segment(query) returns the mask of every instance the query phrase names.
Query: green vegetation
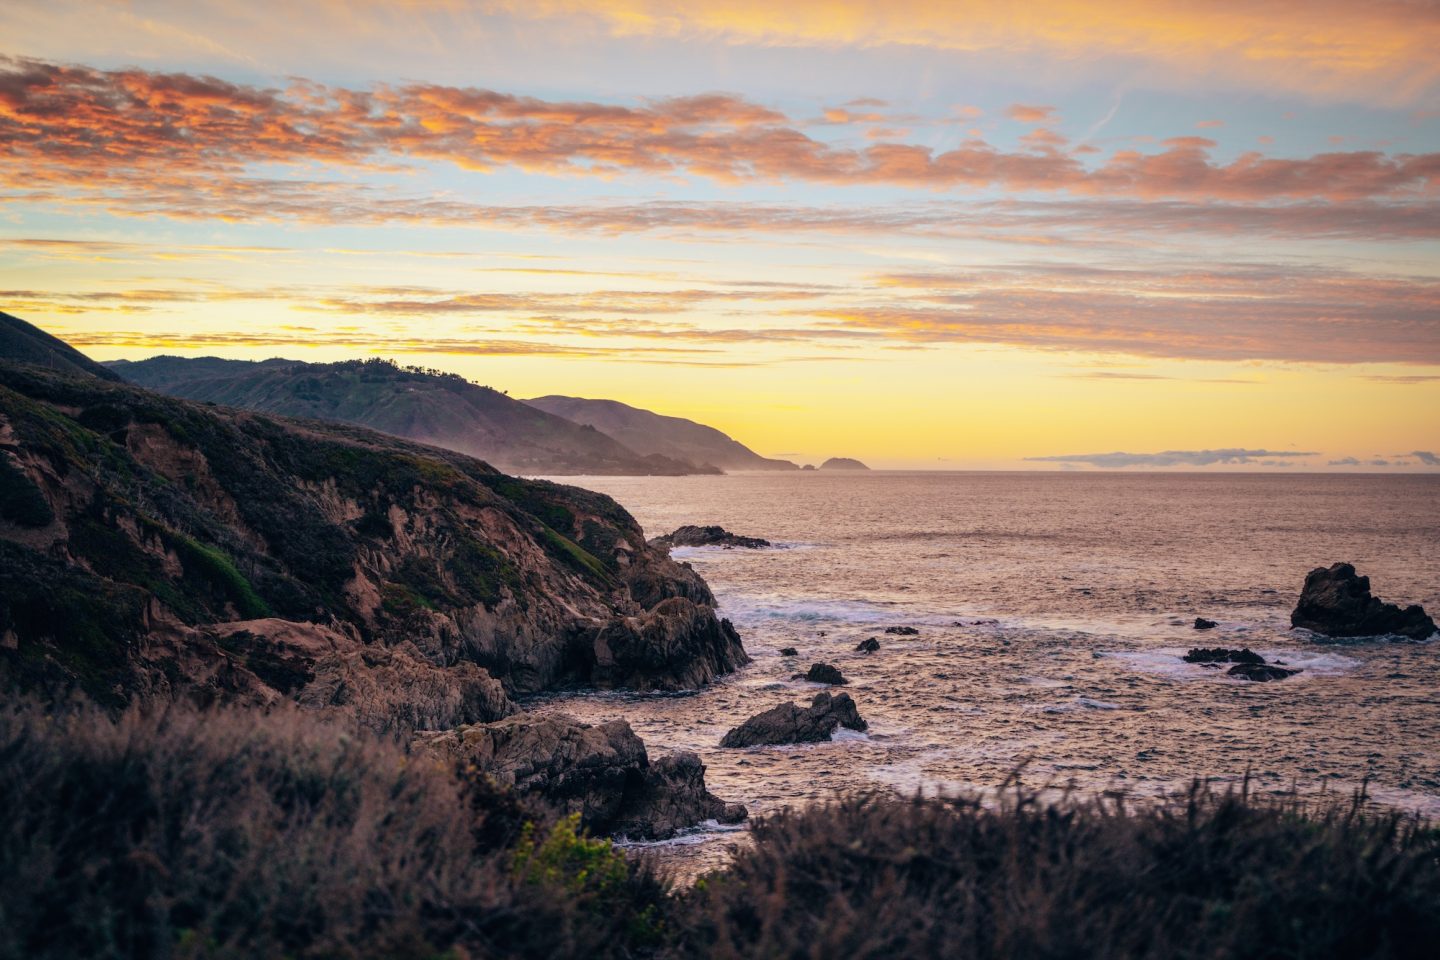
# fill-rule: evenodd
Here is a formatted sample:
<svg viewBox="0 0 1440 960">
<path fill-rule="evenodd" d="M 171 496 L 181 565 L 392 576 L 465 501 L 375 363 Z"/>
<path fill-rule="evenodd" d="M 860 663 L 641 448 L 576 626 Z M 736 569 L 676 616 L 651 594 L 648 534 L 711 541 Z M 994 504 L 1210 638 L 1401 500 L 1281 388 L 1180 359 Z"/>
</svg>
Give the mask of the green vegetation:
<svg viewBox="0 0 1440 960">
<path fill-rule="evenodd" d="M 200 577 L 217 587 L 232 601 L 243 619 L 254 619 L 271 616 L 271 610 L 255 591 L 250 582 L 237 570 L 229 557 L 218 549 L 207 546 L 187 537 L 177 536 L 173 540 L 179 548 L 182 562 L 187 568 L 196 570 Z"/>
<path fill-rule="evenodd" d="M 25 527 L 44 527 L 53 521 L 55 515 L 44 495 L 21 469 L 12 462 L 10 456 L 0 453 L 0 518 Z"/>
<path fill-rule="evenodd" d="M 542 526 L 541 532 L 547 546 L 573 566 L 603 582 L 609 578 L 609 570 L 597 558 L 569 539 L 560 535 L 548 526 Z"/>
</svg>

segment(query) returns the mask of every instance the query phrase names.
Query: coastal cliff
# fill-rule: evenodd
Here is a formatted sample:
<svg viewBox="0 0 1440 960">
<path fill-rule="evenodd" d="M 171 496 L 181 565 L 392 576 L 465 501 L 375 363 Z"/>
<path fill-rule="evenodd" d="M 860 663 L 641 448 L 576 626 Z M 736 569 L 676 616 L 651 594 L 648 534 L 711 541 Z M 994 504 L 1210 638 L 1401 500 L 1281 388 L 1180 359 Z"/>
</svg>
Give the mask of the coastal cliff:
<svg viewBox="0 0 1440 960">
<path fill-rule="evenodd" d="M 437 727 L 499 719 L 515 711 L 511 697 L 577 684 L 671 690 L 700 684 L 749 661 L 733 628 L 715 616 L 711 593 L 696 573 L 648 545 L 635 521 L 610 498 L 563 485 L 512 478 L 471 457 L 348 426 L 286 419 L 171 398 L 92 375 L 0 361 L 0 674 L 21 690 L 56 698 L 76 689 L 113 708 L 159 695 L 251 704 L 287 700 L 349 712 L 373 727 Z"/>
</svg>

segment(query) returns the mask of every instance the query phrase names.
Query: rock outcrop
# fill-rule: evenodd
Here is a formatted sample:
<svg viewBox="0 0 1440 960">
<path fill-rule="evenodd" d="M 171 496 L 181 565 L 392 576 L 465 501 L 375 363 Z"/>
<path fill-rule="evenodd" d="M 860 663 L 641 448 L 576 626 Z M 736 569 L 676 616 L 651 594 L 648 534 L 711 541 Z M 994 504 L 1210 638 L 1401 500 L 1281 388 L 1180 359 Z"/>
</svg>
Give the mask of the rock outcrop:
<svg viewBox="0 0 1440 960">
<path fill-rule="evenodd" d="M 867 730 L 867 724 L 859 714 L 853 699 L 847 693 L 831 694 L 827 692 L 817 694 L 808 708 L 791 703 L 782 704 L 754 716 L 726 734 L 719 745 L 724 748 L 820 742 L 828 740 L 839 726 L 858 731 Z"/>
<path fill-rule="evenodd" d="M 1212 629 L 1218 626 L 1217 622 L 1201 617 L 1195 617 L 1193 624 L 1193 629 L 1200 630 L 1207 630 Z"/>
<path fill-rule="evenodd" d="M 792 680 L 799 679 L 814 683 L 830 685 L 846 685 L 847 681 L 839 669 L 829 663 L 816 663 L 811 665 L 806 673 L 793 675 Z"/>
<path fill-rule="evenodd" d="M 770 541 L 760 538 L 743 536 L 732 533 L 717 525 L 698 526 L 694 525 L 685 525 L 668 534 L 650 540 L 651 545 L 664 548 L 677 547 L 694 547 L 717 546 L 725 548 L 757 549 L 771 546 Z"/>
<path fill-rule="evenodd" d="M 1357 575 L 1354 565 L 1337 562 L 1328 568 L 1316 568 L 1307 575 L 1299 601 L 1291 617 L 1291 625 L 1331 637 L 1343 638 L 1397 635 L 1419 640 L 1427 638 L 1436 632 L 1436 624 L 1418 604 L 1402 608 L 1396 604 L 1384 602 L 1371 594 L 1369 578 Z"/>
<path fill-rule="evenodd" d="M 1197 664 L 1219 670 L 1223 664 L 1232 664 L 1225 675 L 1251 681 L 1265 682 L 1283 679 L 1299 673 L 1300 669 L 1289 669 L 1280 665 L 1268 663 L 1264 658 L 1248 649 L 1208 648 L 1193 648 L 1182 658 L 1185 662 Z"/>
<path fill-rule="evenodd" d="M 588 643 L 582 641 L 579 659 L 581 680 L 601 688 L 627 688 L 639 690 L 673 690 L 694 689 L 751 661 L 730 621 L 717 618 L 711 608 L 698 605 L 685 598 L 677 597 L 665 600 L 643 615 L 617 618 L 592 633 Z"/>
<path fill-rule="evenodd" d="M 885 628 L 884 633 L 889 635 L 906 636 L 918 636 L 920 631 L 916 628 L 908 626 L 892 626 Z"/>
<path fill-rule="evenodd" d="M 820 465 L 819 470 L 838 471 L 869 471 L 869 467 L 857 459 L 841 457 L 834 457 L 826 460 Z"/>
<path fill-rule="evenodd" d="M 715 616 L 711 592 L 696 572 L 646 544 L 635 520 L 608 497 L 571 487 L 510 477 L 471 457 L 349 426 L 278 418 L 172 398 L 84 373 L 74 362 L 60 370 L 0 356 L 0 685 L 57 699 L 78 690 L 111 708 L 154 696 L 345 705 L 376 726 L 438 726 L 497 719 L 512 709 L 508 698 L 580 683 L 662 690 L 697 686 L 748 661 L 734 628 Z"/>
<path fill-rule="evenodd" d="M 535 795 L 566 813 L 580 813 L 583 825 L 593 832 L 643 839 L 662 839 L 709 819 L 731 824 L 745 820 L 747 812 L 742 805 L 724 802 L 706 790 L 703 765 L 696 754 L 686 751 L 650 761 L 644 744 L 624 720 L 591 726 L 565 715 L 526 713 L 492 723 L 467 726 L 442 733 L 421 736 L 416 747 L 462 765 L 470 765 L 520 793 Z"/>
</svg>

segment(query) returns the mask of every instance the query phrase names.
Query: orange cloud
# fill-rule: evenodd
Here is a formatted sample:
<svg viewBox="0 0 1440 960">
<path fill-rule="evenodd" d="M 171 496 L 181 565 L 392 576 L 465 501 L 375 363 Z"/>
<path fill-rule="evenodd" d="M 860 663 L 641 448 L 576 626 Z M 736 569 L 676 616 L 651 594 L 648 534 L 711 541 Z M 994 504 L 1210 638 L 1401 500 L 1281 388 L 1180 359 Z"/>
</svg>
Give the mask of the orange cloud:
<svg viewBox="0 0 1440 960">
<path fill-rule="evenodd" d="M 1223 198 L 1254 201 L 1322 197 L 1334 200 L 1419 195 L 1440 181 L 1440 154 L 1334 153 L 1290 160 L 1250 153 L 1226 164 L 1211 159 L 1214 142 L 1197 136 L 1166 140 L 1158 153 L 1122 150 L 1096 168 L 1055 150 L 1008 152 L 975 138 L 943 153 L 917 143 L 877 142 L 857 150 L 814 139 L 780 113 L 740 98 L 721 94 L 653 100 L 638 106 L 540 100 L 477 89 L 421 85 L 356 90 L 296 82 L 285 91 L 249 87 L 212 78 L 131 70 L 106 71 L 11 60 L 0 73 L 0 184 L 39 200 L 94 196 L 139 213 L 160 211 L 171 194 L 204 189 L 244 205 L 253 196 L 266 206 L 343 200 L 348 183 L 257 179 L 250 172 L 261 164 L 302 167 L 317 163 L 379 171 L 416 161 L 442 162 L 481 172 L 499 167 L 570 176 L 691 175 L 726 183 L 797 181 L 831 184 L 885 184 L 928 189 L 993 188 L 1015 191 L 1064 191 L 1111 196 Z M 213 214 L 216 219 L 231 217 L 223 201 Z"/>
<path fill-rule="evenodd" d="M 1055 122 L 1059 119 L 1055 108 L 1051 106 L 1036 106 L 1016 104 L 1008 108 L 1006 112 L 1007 116 L 1019 122 L 1031 124 L 1042 124 Z"/>
</svg>

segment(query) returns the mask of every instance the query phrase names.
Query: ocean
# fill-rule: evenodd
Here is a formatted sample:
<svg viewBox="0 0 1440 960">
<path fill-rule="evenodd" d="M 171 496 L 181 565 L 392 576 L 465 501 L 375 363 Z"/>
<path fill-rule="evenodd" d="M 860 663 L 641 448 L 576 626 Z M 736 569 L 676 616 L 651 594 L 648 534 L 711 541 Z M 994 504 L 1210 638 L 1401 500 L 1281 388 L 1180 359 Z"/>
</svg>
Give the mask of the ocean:
<svg viewBox="0 0 1440 960">
<path fill-rule="evenodd" d="M 775 543 L 763 550 L 676 549 L 705 576 L 756 662 L 707 689 L 683 695 L 571 694 L 547 697 L 534 705 L 592 721 L 626 718 L 655 755 L 684 748 L 702 755 L 711 791 L 760 815 L 857 790 L 986 792 L 1018 773 L 1027 785 L 1092 793 L 1121 791 L 1141 799 L 1182 789 L 1197 777 L 1228 785 L 1248 777 L 1253 792 L 1348 795 L 1363 784 L 1375 802 L 1440 817 L 1440 642 L 1324 642 L 1288 626 L 1306 572 L 1339 560 L 1353 561 L 1381 598 L 1440 611 L 1440 475 L 1342 475 L 878 472 L 794 473 L 665 478 L 567 478 L 616 498 L 653 537 L 687 523 L 712 524 Z M 778 702 L 805 702 L 823 687 L 790 678 L 820 660 L 839 666 L 870 729 L 814 745 L 720 750 L 725 731 Z M 1190 646 L 1245 646 L 1303 672 L 1282 682 L 1250 683 L 1180 660 Z M 663 855 L 686 874 L 720 862 L 734 836 L 719 827 L 668 842 Z M 854 649 L 869 636 L 881 640 L 877 653 Z M 1219 622 L 1213 631 L 1194 630 L 1197 615 Z M 914 627 L 917 636 L 887 635 L 891 626 Z"/>
</svg>

